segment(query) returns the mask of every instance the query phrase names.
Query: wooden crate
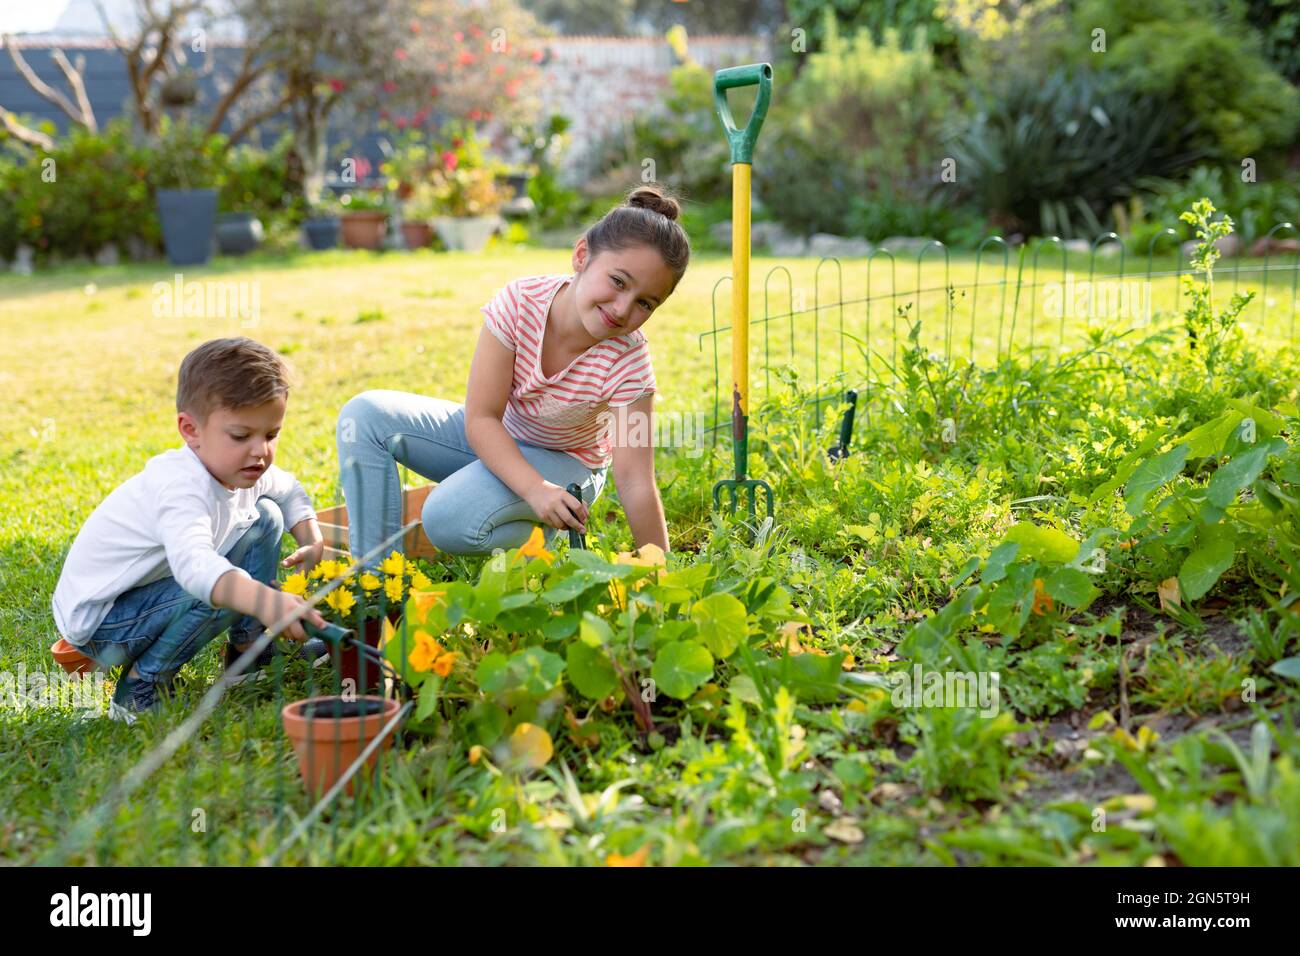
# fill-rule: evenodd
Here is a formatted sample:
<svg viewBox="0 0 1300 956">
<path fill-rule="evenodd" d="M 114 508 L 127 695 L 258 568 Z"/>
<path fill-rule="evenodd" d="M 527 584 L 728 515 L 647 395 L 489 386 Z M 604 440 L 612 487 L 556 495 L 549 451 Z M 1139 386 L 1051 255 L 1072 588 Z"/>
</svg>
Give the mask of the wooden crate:
<svg viewBox="0 0 1300 956">
<path fill-rule="evenodd" d="M 317 511 L 317 519 L 326 544 L 325 558 L 336 559 L 344 552 L 349 551 L 348 520 L 345 504 Z M 406 487 L 403 492 L 403 525 L 419 520 L 425 500 L 434 486 L 426 485 L 419 487 Z M 437 552 L 420 526 L 409 530 L 403 541 L 406 557 L 432 559 Z"/>
</svg>

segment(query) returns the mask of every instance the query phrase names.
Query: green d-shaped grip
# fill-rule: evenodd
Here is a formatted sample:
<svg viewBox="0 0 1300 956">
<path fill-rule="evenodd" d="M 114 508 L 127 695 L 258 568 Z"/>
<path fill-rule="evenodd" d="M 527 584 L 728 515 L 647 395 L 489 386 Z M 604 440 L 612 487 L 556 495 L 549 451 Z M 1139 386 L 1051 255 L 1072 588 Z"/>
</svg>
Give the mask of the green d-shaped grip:
<svg viewBox="0 0 1300 956">
<path fill-rule="evenodd" d="M 772 80 L 772 68 L 769 62 L 722 69 L 715 72 L 714 83 L 714 95 L 716 110 L 722 122 L 730 147 L 732 163 L 752 164 L 753 150 L 770 103 Z M 726 96 L 727 89 L 759 85 L 758 96 L 748 122 L 742 130 L 736 127 Z"/>
</svg>

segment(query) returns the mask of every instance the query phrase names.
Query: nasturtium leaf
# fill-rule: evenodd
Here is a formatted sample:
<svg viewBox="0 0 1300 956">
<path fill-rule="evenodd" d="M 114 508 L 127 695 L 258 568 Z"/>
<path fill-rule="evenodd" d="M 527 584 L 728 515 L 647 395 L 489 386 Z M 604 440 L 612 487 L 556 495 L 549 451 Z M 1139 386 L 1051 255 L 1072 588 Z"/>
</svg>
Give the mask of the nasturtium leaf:
<svg viewBox="0 0 1300 956">
<path fill-rule="evenodd" d="M 580 570 L 541 593 L 541 599 L 552 604 L 570 602 L 593 588 L 605 585 L 614 576 L 595 571 Z"/>
<path fill-rule="evenodd" d="M 545 694 L 555 686 L 564 670 L 565 660 L 556 654 L 536 646 L 517 651 L 510 656 L 508 664 L 512 685 L 522 687 L 528 694 L 538 698 Z"/>
<path fill-rule="evenodd" d="M 1022 521 L 1013 526 L 1004 537 L 1004 543 L 1016 543 L 1020 545 L 1019 556 L 1042 562 L 1058 564 L 1066 563 L 1073 559 L 1078 551 L 1079 543 L 1067 534 L 1055 528 L 1037 525 L 1028 521 Z"/>
<path fill-rule="evenodd" d="M 1226 508 L 1234 501 L 1238 493 L 1257 479 L 1267 464 L 1268 455 L 1277 451 L 1270 441 L 1238 456 L 1218 468 L 1208 483 L 1206 489 L 1206 498 L 1214 505 L 1220 508 Z"/>
<path fill-rule="evenodd" d="M 540 627 L 545 638 L 549 641 L 561 640 L 570 636 L 577 630 L 579 616 L 571 612 L 557 616 L 553 616 Z"/>
<path fill-rule="evenodd" d="M 1128 480 L 1144 456 L 1151 451 L 1164 436 L 1167 429 L 1156 429 L 1146 435 L 1135 449 L 1131 451 L 1115 466 L 1113 476 L 1093 491 L 1087 499 L 1087 504 L 1093 504 L 1111 494 Z"/>
<path fill-rule="evenodd" d="M 1201 458 L 1219 454 L 1235 429 L 1239 426 L 1245 416 L 1239 411 L 1227 411 L 1213 419 L 1189 431 L 1178 440 L 1187 445 L 1189 458 Z"/>
<path fill-rule="evenodd" d="M 521 723 L 515 727 L 509 738 L 509 744 L 511 756 L 516 765 L 536 769 L 542 767 L 551 759 L 553 752 L 552 740 L 546 730 L 531 723 Z"/>
<path fill-rule="evenodd" d="M 658 689 L 671 697 L 683 700 L 689 697 L 713 675 L 713 658 L 708 649 L 696 641 L 678 641 L 660 647 L 652 668 L 652 675 Z"/>
<path fill-rule="evenodd" d="M 567 559 L 570 563 L 584 570 L 604 572 L 611 574 L 616 573 L 614 566 L 599 555 L 591 550 L 578 549 L 568 552 Z"/>
<path fill-rule="evenodd" d="M 1235 554 L 1235 543 L 1231 537 L 1220 536 L 1204 543 L 1186 557 L 1180 569 L 1178 577 L 1182 597 L 1187 600 L 1197 600 L 1206 594 L 1223 574 L 1233 565 Z"/>
<path fill-rule="evenodd" d="M 1099 594 L 1086 573 L 1070 567 L 1063 567 L 1055 570 L 1044 580 L 1044 589 L 1054 599 L 1073 608 L 1081 609 L 1087 607 Z"/>
<path fill-rule="evenodd" d="M 506 710 L 491 701 L 479 700 L 470 708 L 467 717 L 471 730 L 471 737 L 476 743 L 486 746 L 493 744 L 504 732 L 508 717 Z"/>
<path fill-rule="evenodd" d="M 495 651 L 483 657 L 476 668 L 475 677 L 477 684 L 482 691 L 489 694 L 495 694 L 505 689 L 509 679 L 508 669 L 509 665 L 508 659 L 503 653 Z"/>
<path fill-rule="evenodd" d="M 617 685 L 617 677 L 607 653 L 603 648 L 590 646 L 580 641 L 569 643 L 567 650 L 567 672 L 569 680 L 578 691 L 587 698 L 595 700 L 603 700 L 612 693 Z"/>
<path fill-rule="evenodd" d="M 744 605 L 734 596 L 724 593 L 716 593 L 700 600 L 693 606 L 691 615 L 698 627 L 698 637 L 710 651 L 719 658 L 726 659 L 748 635 L 747 613 Z"/>
<path fill-rule="evenodd" d="M 590 612 L 585 612 L 582 617 L 579 628 L 579 633 L 581 642 L 591 647 L 599 647 L 607 644 L 612 640 L 613 636 L 610 626 L 604 619 Z"/>
<path fill-rule="evenodd" d="M 1182 443 L 1172 449 L 1144 462 L 1135 469 L 1126 486 L 1125 502 L 1127 512 L 1131 515 L 1136 516 L 1141 513 L 1151 493 L 1171 480 L 1181 472 L 1188 456 L 1188 444 Z"/>
<path fill-rule="evenodd" d="M 1000 544 L 991 552 L 986 560 L 980 580 L 986 583 L 994 583 L 1005 576 L 1006 567 L 1016 556 L 1020 549 L 1020 545 L 1014 541 Z"/>
</svg>

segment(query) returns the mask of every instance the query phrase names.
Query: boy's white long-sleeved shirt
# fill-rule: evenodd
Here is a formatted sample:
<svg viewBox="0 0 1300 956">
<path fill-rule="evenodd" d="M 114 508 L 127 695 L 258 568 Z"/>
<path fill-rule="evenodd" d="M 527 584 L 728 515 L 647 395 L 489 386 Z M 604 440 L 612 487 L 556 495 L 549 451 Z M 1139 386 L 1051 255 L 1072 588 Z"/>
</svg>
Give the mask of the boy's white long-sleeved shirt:
<svg viewBox="0 0 1300 956">
<path fill-rule="evenodd" d="M 217 579 L 232 569 L 248 578 L 225 557 L 242 534 L 257 521 L 256 501 L 262 496 L 274 500 L 282 510 L 286 531 L 316 514 L 311 502 L 298 480 L 278 466 L 271 465 L 252 488 L 230 490 L 213 478 L 194 451 L 185 445 L 150 458 L 144 469 L 114 490 L 91 514 L 79 532 L 66 559 L 51 601 L 58 632 L 70 643 L 81 646 L 93 636 L 121 593 L 171 575 L 186 592 L 208 604 Z"/>
</svg>

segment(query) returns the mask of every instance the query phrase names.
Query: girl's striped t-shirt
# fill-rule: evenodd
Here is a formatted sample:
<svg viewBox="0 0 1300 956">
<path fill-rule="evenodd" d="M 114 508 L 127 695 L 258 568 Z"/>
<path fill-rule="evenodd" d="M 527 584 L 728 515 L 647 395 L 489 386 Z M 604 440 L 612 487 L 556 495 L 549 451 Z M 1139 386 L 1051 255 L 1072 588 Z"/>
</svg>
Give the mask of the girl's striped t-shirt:
<svg viewBox="0 0 1300 956">
<path fill-rule="evenodd" d="M 530 277 L 513 280 L 482 308 L 487 329 L 515 354 L 513 380 L 502 422 L 508 433 L 519 441 L 568 453 L 592 469 L 605 468 L 612 459 L 612 416 L 607 409 L 630 404 L 657 390 L 647 340 L 640 330 L 603 340 L 579 355 L 570 365 L 548 379 L 541 371 L 541 351 L 550 305 L 559 291 L 575 278 L 575 274 Z"/>
</svg>

